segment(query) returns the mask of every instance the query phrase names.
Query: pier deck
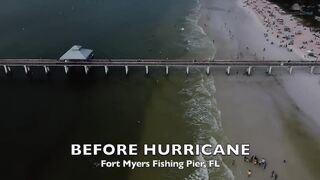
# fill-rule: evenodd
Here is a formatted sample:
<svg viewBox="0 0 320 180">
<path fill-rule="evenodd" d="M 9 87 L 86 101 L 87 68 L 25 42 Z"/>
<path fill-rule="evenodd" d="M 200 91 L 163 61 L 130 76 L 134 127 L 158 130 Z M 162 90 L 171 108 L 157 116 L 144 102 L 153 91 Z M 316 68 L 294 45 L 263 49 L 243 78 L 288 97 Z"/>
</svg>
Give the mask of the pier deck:
<svg viewBox="0 0 320 180">
<path fill-rule="evenodd" d="M 177 67 L 182 66 L 199 66 L 197 67 L 206 66 L 211 66 L 209 67 L 218 66 L 241 66 L 245 67 L 250 66 L 256 67 L 279 66 L 298 66 L 302 67 L 315 66 L 320 66 L 320 61 L 308 61 L 300 60 L 296 61 L 284 60 L 248 60 L 215 60 L 211 61 L 205 60 L 176 60 L 154 59 L 100 59 L 93 59 L 86 61 L 59 61 L 55 59 L 0 59 L 0 66 L 62 66 L 70 66 L 68 67 L 77 66 L 87 66 L 91 67 L 106 66 L 168 66 L 172 67 L 177 66 Z"/>
<path fill-rule="evenodd" d="M 170 74 L 169 73 L 169 67 L 186 67 L 186 74 L 189 74 L 189 68 L 194 67 L 206 67 L 206 73 L 210 75 L 210 68 L 221 67 L 226 67 L 226 74 L 230 76 L 232 67 L 246 67 L 246 74 L 251 75 L 254 67 L 267 67 L 266 71 L 270 76 L 272 73 L 272 67 L 287 67 L 291 75 L 294 67 L 310 67 L 310 73 L 313 73 L 315 68 L 316 67 L 320 66 L 320 61 L 288 60 L 220 60 L 178 60 L 156 59 L 95 59 L 85 60 L 61 61 L 54 59 L 0 59 L 0 66 L 3 66 L 5 72 L 7 75 L 11 71 L 11 67 L 16 67 L 20 66 L 24 68 L 26 74 L 30 73 L 30 67 L 43 67 L 46 74 L 50 73 L 50 67 L 63 67 L 67 75 L 70 67 L 83 67 L 87 75 L 91 67 L 104 67 L 106 75 L 108 73 L 109 67 L 125 67 L 125 72 L 127 75 L 129 71 L 129 67 L 145 67 L 146 74 L 150 73 L 149 72 L 149 67 L 166 67 L 166 75 Z"/>
</svg>

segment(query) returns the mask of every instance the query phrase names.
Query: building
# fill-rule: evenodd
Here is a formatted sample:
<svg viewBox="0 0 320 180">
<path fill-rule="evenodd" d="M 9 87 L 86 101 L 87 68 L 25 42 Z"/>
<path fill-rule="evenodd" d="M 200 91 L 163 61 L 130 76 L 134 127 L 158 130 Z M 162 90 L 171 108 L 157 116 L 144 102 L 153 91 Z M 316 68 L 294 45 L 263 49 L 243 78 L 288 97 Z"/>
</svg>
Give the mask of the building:
<svg viewBox="0 0 320 180">
<path fill-rule="evenodd" d="M 64 55 L 59 58 L 59 60 L 63 61 L 68 60 L 87 60 L 93 57 L 93 50 L 89 49 L 82 48 L 82 46 L 78 45 L 74 45 L 71 49 L 67 51 Z"/>
</svg>

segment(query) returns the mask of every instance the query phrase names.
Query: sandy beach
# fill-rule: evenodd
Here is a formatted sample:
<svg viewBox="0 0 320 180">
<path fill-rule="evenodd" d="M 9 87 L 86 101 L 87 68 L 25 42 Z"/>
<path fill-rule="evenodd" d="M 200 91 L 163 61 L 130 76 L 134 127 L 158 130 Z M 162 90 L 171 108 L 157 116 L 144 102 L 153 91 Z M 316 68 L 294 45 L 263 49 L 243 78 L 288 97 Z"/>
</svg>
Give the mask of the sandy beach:
<svg viewBox="0 0 320 180">
<path fill-rule="evenodd" d="M 221 111 L 222 120 L 224 131 L 228 140 L 233 143 L 251 143 L 252 154 L 267 160 L 267 166 L 266 170 L 251 163 L 243 162 L 243 158 L 237 158 L 234 166 L 231 166 L 236 179 L 247 179 L 247 169 L 252 171 L 252 179 L 270 179 L 272 169 L 278 174 L 278 179 L 317 179 L 320 175 L 317 170 L 320 166 L 320 143 L 319 139 L 320 115 L 318 108 L 320 104 L 320 89 L 318 76 L 310 74 L 308 69 L 296 69 L 292 76 L 284 69 L 278 69 L 274 71 L 272 76 L 267 76 L 263 70 L 255 71 L 253 76 L 249 77 L 243 74 L 244 69 L 231 69 L 231 76 L 225 76 L 222 69 L 214 72 L 215 85 L 217 90 L 216 95 L 218 107 Z M 257 14 L 240 0 L 202 0 L 202 17 L 199 22 L 209 37 L 213 40 L 217 52 L 215 59 L 300 59 L 302 54 L 295 50 L 291 52 L 286 48 L 282 48 L 269 42 L 276 41 L 277 37 L 269 35 L 270 40 L 266 42 L 266 34 L 268 28 L 261 20 Z"/>
<path fill-rule="evenodd" d="M 264 35 L 267 41 L 280 48 L 284 48 L 289 51 L 293 51 L 304 59 L 317 60 L 320 53 L 320 34 L 314 31 L 310 28 L 302 25 L 302 20 L 297 18 L 292 15 L 288 14 L 282 9 L 280 7 L 265 0 L 242 0 L 241 2 L 243 7 L 247 7 L 253 11 L 258 17 L 261 23 L 266 27 L 266 31 Z"/>
</svg>

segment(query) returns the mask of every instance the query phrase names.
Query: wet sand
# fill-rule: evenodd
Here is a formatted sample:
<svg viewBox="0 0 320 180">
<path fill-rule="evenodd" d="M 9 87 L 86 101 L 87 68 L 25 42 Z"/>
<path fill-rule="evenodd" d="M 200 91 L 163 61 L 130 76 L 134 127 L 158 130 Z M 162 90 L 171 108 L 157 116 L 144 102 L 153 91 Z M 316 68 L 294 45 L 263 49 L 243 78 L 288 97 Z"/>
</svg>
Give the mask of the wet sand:
<svg viewBox="0 0 320 180">
<path fill-rule="evenodd" d="M 256 70 L 253 76 L 249 77 L 243 74 L 244 69 L 232 69 L 231 76 L 225 76 L 222 69 L 214 72 L 215 85 L 217 90 L 216 97 L 221 113 L 224 131 L 229 141 L 233 143 L 251 143 L 252 154 L 267 160 L 268 165 L 266 170 L 255 165 L 243 162 L 243 158 L 236 158 L 236 165 L 232 168 L 236 179 L 247 179 L 246 173 L 249 168 L 253 171 L 252 179 L 270 179 L 271 171 L 275 170 L 280 179 L 317 179 L 320 175 L 317 170 L 320 166 L 319 116 L 318 108 L 319 86 L 318 76 L 308 74 L 307 69 L 296 70 L 291 77 L 285 69 L 278 69 L 274 71 L 272 76 L 267 76 L 262 69 Z M 236 0 L 202 0 L 202 17 L 199 23 L 214 42 L 217 51 L 216 59 L 300 59 L 298 55 L 265 42 L 264 33 L 265 29 L 256 16 L 248 11 Z M 287 159 L 287 163 L 282 162 Z"/>
<path fill-rule="evenodd" d="M 241 158 L 237 159 L 237 167 L 234 168 L 237 179 L 246 179 L 246 169 L 252 169 L 255 179 L 270 179 L 272 169 L 276 171 L 282 179 L 316 179 L 312 176 L 317 173 L 315 170 L 320 164 L 316 160 L 320 149 L 317 140 L 309 134 L 306 128 L 301 122 L 307 119 L 304 115 L 294 104 L 290 99 L 279 82 L 273 77 L 266 78 L 265 75 L 256 75 L 249 78 L 242 75 L 226 78 L 217 74 L 215 77 L 215 82 L 217 89 L 216 97 L 218 102 L 219 107 L 222 112 L 223 128 L 230 142 L 235 143 L 250 143 L 252 152 L 251 153 L 261 158 L 266 158 L 268 163 L 266 171 L 253 165 L 248 163 L 244 163 Z M 307 156 L 311 153 L 316 153 L 314 159 Z M 282 162 L 287 159 L 287 163 Z"/>
</svg>

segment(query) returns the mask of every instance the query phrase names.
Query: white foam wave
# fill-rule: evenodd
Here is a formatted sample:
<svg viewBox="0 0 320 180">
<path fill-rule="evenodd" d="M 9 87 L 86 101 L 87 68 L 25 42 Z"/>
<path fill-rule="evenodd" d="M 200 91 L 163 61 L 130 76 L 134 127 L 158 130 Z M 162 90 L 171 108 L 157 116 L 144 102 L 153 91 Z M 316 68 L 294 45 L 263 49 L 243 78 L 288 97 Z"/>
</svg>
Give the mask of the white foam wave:
<svg viewBox="0 0 320 180">
<path fill-rule="evenodd" d="M 203 167 L 196 169 L 194 173 L 190 175 L 188 175 L 190 176 L 184 179 L 185 180 L 209 180 L 209 175 L 208 168 L 204 167 Z M 198 156 L 197 155 L 196 160 L 199 161 L 204 162 L 205 160 L 202 155 Z"/>
<path fill-rule="evenodd" d="M 216 91 L 214 84 L 214 80 L 212 77 L 201 74 L 200 75 L 186 80 L 186 87 L 179 93 L 186 97 L 185 103 L 183 103 L 187 110 L 185 116 L 189 124 L 195 127 L 196 131 L 194 139 L 197 144 L 212 144 L 214 147 L 219 142 L 223 141 L 223 132 L 221 120 L 221 114 L 217 107 L 216 98 L 215 100 L 214 94 Z M 206 161 L 213 160 L 218 160 L 221 164 L 221 168 L 200 168 L 195 170 L 186 180 L 210 179 L 210 177 L 214 177 L 218 179 L 229 179 L 233 180 L 234 178 L 233 174 L 229 167 L 224 163 L 221 156 L 199 156 L 195 159 Z"/>
<path fill-rule="evenodd" d="M 186 56 L 211 59 L 214 57 L 215 53 L 215 49 L 213 43 L 209 38 L 203 29 L 198 23 L 201 16 L 200 9 L 201 11 L 201 4 L 199 0 L 195 0 L 195 5 L 190 14 L 185 18 L 186 22 L 186 27 L 187 27 L 185 31 L 183 31 L 184 41 L 187 42 L 187 48 L 189 51 L 187 55 Z"/>
</svg>

